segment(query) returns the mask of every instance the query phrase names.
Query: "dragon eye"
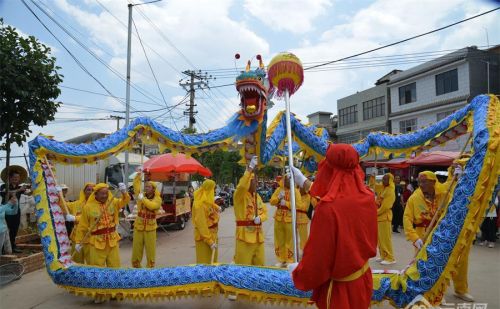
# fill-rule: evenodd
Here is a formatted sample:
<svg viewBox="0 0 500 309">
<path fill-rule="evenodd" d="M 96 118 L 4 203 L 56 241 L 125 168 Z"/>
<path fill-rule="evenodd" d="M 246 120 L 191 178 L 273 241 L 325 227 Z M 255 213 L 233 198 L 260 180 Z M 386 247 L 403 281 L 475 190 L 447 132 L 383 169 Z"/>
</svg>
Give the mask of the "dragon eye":
<svg viewBox="0 0 500 309">
<path fill-rule="evenodd" d="M 258 80 L 261 81 L 263 79 L 260 77 L 258 77 Z"/>
</svg>

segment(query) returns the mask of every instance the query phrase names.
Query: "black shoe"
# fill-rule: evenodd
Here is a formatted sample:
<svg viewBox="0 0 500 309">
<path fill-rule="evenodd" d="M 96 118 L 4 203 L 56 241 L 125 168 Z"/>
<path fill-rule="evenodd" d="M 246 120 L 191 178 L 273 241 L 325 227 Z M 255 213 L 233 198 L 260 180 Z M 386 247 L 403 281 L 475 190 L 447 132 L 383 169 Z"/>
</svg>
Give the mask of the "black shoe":
<svg viewBox="0 0 500 309">
<path fill-rule="evenodd" d="M 15 248 L 11 251 L 13 251 L 13 253 L 22 253 L 23 251 L 19 249 Z"/>
<path fill-rule="evenodd" d="M 401 233 L 397 230 L 393 230 L 393 233 Z"/>
</svg>

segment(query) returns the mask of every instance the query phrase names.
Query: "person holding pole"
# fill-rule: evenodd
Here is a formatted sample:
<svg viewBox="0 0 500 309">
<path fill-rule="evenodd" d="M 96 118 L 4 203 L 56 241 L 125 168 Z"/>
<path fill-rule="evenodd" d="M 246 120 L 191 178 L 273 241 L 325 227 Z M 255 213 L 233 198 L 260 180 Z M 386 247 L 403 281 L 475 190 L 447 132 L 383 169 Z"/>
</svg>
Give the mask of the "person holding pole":
<svg viewBox="0 0 500 309">
<path fill-rule="evenodd" d="M 309 238 L 305 246 L 302 260 L 297 264 L 288 265 L 295 287 L 304 291 L 313 290 L 312 299 L 319 308 L 370 308 L 373 285 L 372 276 L 368 261 L 376 255 L 377 239 L 377 209 L 373 192 L 364 183 L 364 174 L 359 164 L 359 155 L 351 145 L 341 144 L 331 144 L 327 150 L 326 157 L 319 165 L 318 171 L 314 184 L 310 181 L 296 168 L 292 168 L 293 175 L 297 184 L 319 200 L 312 220 Z"/>
<path fill-rule="evenodd" d="M 426 241 L 426 239 L 434 227 L 437 220 L 445 211 L 455 188 L 457 181 L 462 175 L 462 167 L 468 160 L 464 154 L 462 157 L 455 161 L 448 171 L 448 180 L 443 184 L 439 183 L 435 174 L 429 171 L 420 172 L 418 177 L 419 187 L 409 198 L 405 209 L 403 220 L 404 228 L 407 239 L 413 242 L 417 253 L 421 250 Z M 468 260 L 471 244 L 468 244 L 463 250 L 455 272 L 452 275 L 456 297 L 469 302 L 474 301 L 474 297 L 468 293 Z"/>
<path fill-rule="evenodd" d="M 270 204 L 277 208 L 274 217 L 274 242 L 275 252 L 278 262 L 275 266 L 278 267 L 286 267 L 288 263 L 294 263 L 294 243 L 293 234 L 292 211 L 291 202 L 290 175 L 286 174 L 279 188 L 275 191 L 270 200 Z M 302 201 L 299 199 L 296 200 L 296 207 L 301 209 Z M 296 197 L 300 198 L 300 193 L 298 189 L 294 187 L 295 195 Z"/>
<path fill-rule="evenodd" d="M 144 190 L 141 190 L 142 182 L 142 171 L 138 171 L 134 179 L 133 185 L 134 193 L 137 197 L 137 217 L 134 223 L 132 257 L 132 266 L 135 268 L 140 268 L 141 266 L 144 250 L 146 251 L 146 264 L 148 268 L 152 268 L 155 266 L 156 244 L 156 228 L 157 230 L 156 214 L 160 208 L 162 202 L 160 194 L 154 182 L 148 181 L 144 183 Z"/>
<path fill-rule="evenodd" d="M 384 175 L 382 180 L 383 188 L 381 194 L 377 196 L 376 203 L 378 208 L 377 212 L 378 218 L 378 246 L 380 254 L 380 263 L 383 265 L 389 265 L 397 263 L 394 258 L 392 242 L 391 225 L 393 216 L 392 209 L 396 198 L 395 191 L 394 177 L 390 172 Z"/>
<path fill-rule="evenodd" d="M 76 238 L 76 230 L 81 217 L 82 212 L 84 207 L 93 191 L 95 184 L 90 182 L 86 182 L 84 186 L 79 195 L 79 199 L 75 201 L 71 202 L 66 202 L 66 204 L 70 213 L 66 215 L 66 221 L 74 222 L 74 226 L 70 234 L 70 239 L 72 242 L 71 252 L 73 261 L 79 263 L 83 264 L 84 262 L 88 262 L 88 258 L 89 250 L 88 246 L 84 243 L 82 243 L 83 249 L 79 252 L 75 252 Z M 62 189 L 62 186 L 57 188 L 58 192 Z"/>
<path fill-rule="evenodd" d="M 299 257 L 303 251 L 308 238 L 308 232 L 309 222 L 308 211 L 311 204 L 311 197 L 308 192 L 306 192 L 304 188 L 300 188 L 299 193 L 300 191 L 300 196 L 301 200 L 300 209 L 298 204 L 296 209 L 297 217 L 297 227 L 299 238 L 299 245 L 300 251 Z"/>
<path fill-rule="evenodd" d="M 194 228 L 196 259 L 196 264 L 209 264 L 217 262 L 218 254 L 217 250 L 218 240 L 218 227 L 220 207 L 214 203 L 215 192 L 214 194 L 216 183 L 212 180 L 208 179 L 203 182 L 200 188 L 194 192 L 194 202 L 192 211 Z"/>
<path fill-rule="evenodd" d="M 255 155 L 251 160 L 244 174 L 237 185 L 234 195 L 234 210 L 236 222 L 236 244 L 234 260 L 235 264 L 241 264 L 263 266 L 265 262 L 264 245 L 265 234 L 262 227 L 262 223 L 267 220 L 267 208 L 260 196 L 256 191 L 257 182 L 254 174 L 258 159 Z"/>
<path fill-rule="evenodd" d="M 111 192 L 109 192 L 108 185 L 104 183 L 99 183 L 94 187 L 94 191 L 89 197 L 81 215 L 76 231 L 75 241 L 76 243 L 75 248 L 76 252 L 81 252 L 84 243 L 88 242 L 89 250 L 89 259 L 88 264 L 103 267 L 120 268 L 119 243 L 120 237 L 116 230 L 119 220 L 119 211 L 128 204 L 130 198 L 125 184 L 119 183 L 119 189 L 121 193 L 121 198 L 115 198 Z"/>
</svg>

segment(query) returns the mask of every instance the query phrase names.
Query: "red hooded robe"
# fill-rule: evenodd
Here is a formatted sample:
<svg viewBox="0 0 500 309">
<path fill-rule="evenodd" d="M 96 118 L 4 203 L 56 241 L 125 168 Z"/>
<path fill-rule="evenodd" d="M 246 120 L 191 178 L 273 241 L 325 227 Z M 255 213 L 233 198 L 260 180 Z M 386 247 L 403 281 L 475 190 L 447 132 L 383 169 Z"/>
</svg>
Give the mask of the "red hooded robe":
<svg viewBox="0 0 500 309">
<path fill-rule="evenodd" d="M 312 299 L 319 308 L 336 308 L 347 309 L 351 308 L 360 309 L 367 309 L 370 305 L 372 290 L 372 275 L 367 261 L 376 255 L 377 239 L 377 210 L 374 195 L 364 183 L 364 174 L 359 165 L 359 155 L 352 146 L 343 144 L 329 145 L 325 159 L 320 163 L 316 179 L 310 191 L 311 196 L 321 197 L 312 219 L 310 235 L 305 247 L 303 257 L 292 275 L 295 286 L 299 289 L 306 291 L 313 290 Z"/>
</svg>

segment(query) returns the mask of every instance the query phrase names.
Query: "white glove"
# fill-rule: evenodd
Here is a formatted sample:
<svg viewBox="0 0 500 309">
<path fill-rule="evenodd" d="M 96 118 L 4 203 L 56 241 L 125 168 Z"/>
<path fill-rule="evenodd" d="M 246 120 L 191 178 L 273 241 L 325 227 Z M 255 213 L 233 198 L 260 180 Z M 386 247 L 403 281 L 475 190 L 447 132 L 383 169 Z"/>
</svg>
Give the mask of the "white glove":
<svg viewBox="0 0 500 309">
<path fill-rule="evenodd" d="M 76 244 L 75 247 L 75 251 L 77 252 L 81 252 L 81 251 L 83 247 L 81 244 Z"/>
<path fill-rule="evenodd" d="M 372 168 L 372 173 L 371 173 L 374 177 L 378 175 L 378 169 L 376 168 Z"/>
<path fill-rule="evenodd" d="M 127 188 L 125 184 L 120 182 L 118 185 L 119 190 L 123 193 L 125 193 L 127 190 Z"/>
<path fill-rule="evenodd" d="M 285 199 L 281 199 L 280 201 L 280 205 L 282 206 L 286 206 L 286 200 Z"/>
<path fill-rule="evenodd" d="M 75 216 L 74 216 L 70 214 L 66 214 L 65 218 L 66 220 L 66 221 L 70 222 L 74 222 L 76 220 Z"/>
<path fill-rule="evenodd" d="M 217 245 L 215 242 L 210 246 L 211 250 L 213 250 L 217 249 Z"/>
<path fill-rule="evenodd" d="M 282 190 L 282 192 L 281 190 L 278 196 L 278 200 L 279 198 L 280 200 L 284 198 L 285 196 L 285 191 Z"/>
<path fill-rule="evenodd" d="M 299 169 L 294 166 L 292 166 L 292 174 L 294 178 L 295 183 L 301 188 L 307 179 Z"/>
<path fill-rule="evenodd" d="M 54 187 L 56 188 L 57 193 L 62 193 L 62 188 L 63 187 L 59 186 Z"/>
<path fill-rule="evenodd" d="M 290 274 L 294 272 L 293 271 L 297 268 L 298 264 L 299 263 L 292 263 L 288 264 L 288 267 L 287 267 Z"/>
<path fill-rule="evenodd" d="M 463 172 L 463 170 L 461 166 L 459 165 L 457 165 L 454 170 L 454 175 L 455 177 L 460 178 L 462 176 Z"/>
<path fill-rule="evenodd" d="M 254 223 L 254 224 L 258 225 L 261 224 L 261 220 L 260 216 L 256 216 L 253 221 Z"/>
<path fill-rule="evenodd" d="M 418 249 L 421 249 L 422 248 L 424 244 L 422 240 L 420 239 L 419 239 L 414 242 L 414 246 Z"/>
<path fill-rule="evenodd" d="M 137 200 L 140 201 L 144 198 L 144 194 L 143 193 L 139 193 L 137 196 Z"/>
<path fill-rule="evenodd" d="M 289 178 L 290 176 L 290 171 L 288 166 L 286 166 L 285 169 L 285 177 Z M 286 179 L 283 180 L 286 181 Z"/>
<path fill-rule="evenodd" d="M 257 165 L 258 161 L 258 157 L 257 156 L 253 156 L 249 164 L 249 168 L 252 170 L 254 170 L 254 169 Z"/>
</svg>

